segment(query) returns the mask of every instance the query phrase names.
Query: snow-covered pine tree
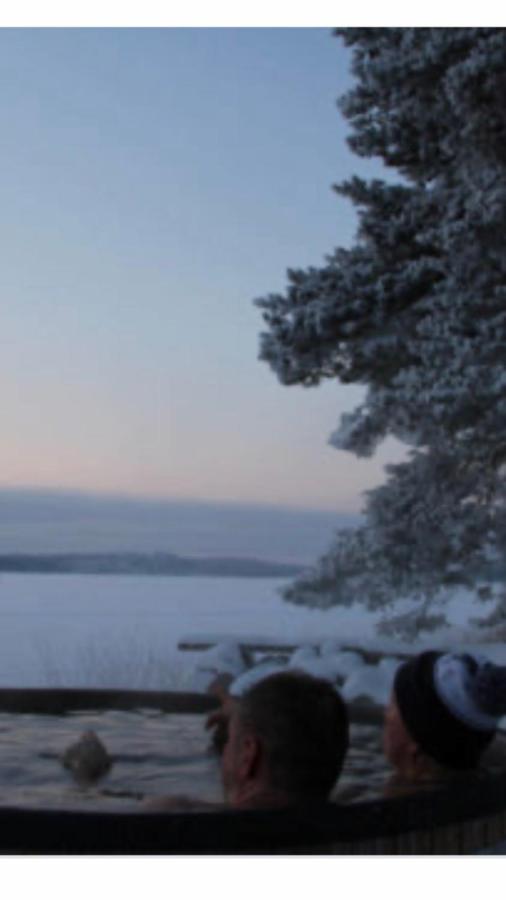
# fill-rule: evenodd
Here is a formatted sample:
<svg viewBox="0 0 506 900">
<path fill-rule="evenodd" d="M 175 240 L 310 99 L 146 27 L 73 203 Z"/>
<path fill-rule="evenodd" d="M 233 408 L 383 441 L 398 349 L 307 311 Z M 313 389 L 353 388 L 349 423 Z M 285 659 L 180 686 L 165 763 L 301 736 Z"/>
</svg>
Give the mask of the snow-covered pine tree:
<svg viewBox="0 0 506 900">
<path fill-rule="evenodd" d="M 483 582 L 488 562 L 505 566 L 506 537 L 506 30 L 494 28 L 348 28 L 336 32 L 353 50 L 354 89 L 340 100 L 340 108 L 351 124 L 350 147 L 361 156 L 377 156 L 398 172 L 398 183 L 354 178 L 335 187 L 357 207 L 359 226 L 355 246 L 334 251 L 320 268 L 289 271 L 287 293 L 257 300 L 268 328 L 261 336 L 260 358 L 268 362 L 284 384 L 316 385 L 325 377 L 368 386 L 364 404 L 344 417 L 329 442 L 365 457 L 390 433 L 411 447 L 407 461 L 387 468 L 387 483 L 367 494 L 362 527 L 339 532 L 328 554 L 285 592 L 290 601 L 321 607 L 362 602 L 370 608 L 389 607 L 401 596 L 413 595 L 420 601 L 411 615 L 385 619 L 384 630 L 407 635 L 444 621 L 444 614 L 433 612 L 449 583 L 480 584 L 480 597 L 497 600 L 481 621 L 492 625 L 506 624 L 506 598 L 497 581 Z"/>
</svg>

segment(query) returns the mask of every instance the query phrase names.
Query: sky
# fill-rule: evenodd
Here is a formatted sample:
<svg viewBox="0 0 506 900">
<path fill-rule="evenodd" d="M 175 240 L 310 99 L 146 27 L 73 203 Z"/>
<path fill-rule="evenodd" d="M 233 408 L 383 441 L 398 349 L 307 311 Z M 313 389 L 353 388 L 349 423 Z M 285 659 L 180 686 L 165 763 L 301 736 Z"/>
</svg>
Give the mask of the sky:
<svg viewBox="0 0 506 900">
<path fill-rule="evenodd" d="M 281 386 L 266 364 L 257 360 L 261 315 L 252 300 L 285 289 L 287 268 L 322 264 L 326 252 L 352 241 L 357 222 L 351 206 L 332 191 L 331 185 L 353 174 L 382 175 L 379 163 L 357 159 L 346 147 L 347 126 L 336 109 L 336 98 L 351 86 L 348 52 L 326 28 L 27 29 L 0 29 L 0 111 L 4 131 L 0 148 L 0 277 L 2 308 L 0 489 L 22 487 L 86 491 L 149 498 L 267 504 L 354 513 L 362 507 L 362 491 L 382 482 L 384 462 L 402 458 L 402 448 L 388 440 L 373 460 L 363 461 L 326 444 L 342 412 L 352 409 L 362 397 L 362 389 L 329 383 L 314 389 Z"/>
</svg>

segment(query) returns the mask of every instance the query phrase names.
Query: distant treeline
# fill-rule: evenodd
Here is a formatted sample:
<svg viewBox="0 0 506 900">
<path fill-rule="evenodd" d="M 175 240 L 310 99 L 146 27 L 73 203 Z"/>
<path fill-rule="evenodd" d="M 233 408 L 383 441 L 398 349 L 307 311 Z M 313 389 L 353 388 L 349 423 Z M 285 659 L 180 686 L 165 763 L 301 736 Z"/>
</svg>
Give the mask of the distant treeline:
<svg viewBox="0 0 506 900">
<path fill-rule="evenodd" d="M 247 577 L 291 577 L 301 572 L 301 566 L 243 558 L 198 558 L 184 557 L 167 553 L 152 553 L 148 554 L 127 552 L 108 554 L 45 554 L 41 555 L 19 554 L 0 555 L 0 572 L 67 573 L 83 574 L 182 575 L 195 576 L 204 575 Z"/>
</svg>

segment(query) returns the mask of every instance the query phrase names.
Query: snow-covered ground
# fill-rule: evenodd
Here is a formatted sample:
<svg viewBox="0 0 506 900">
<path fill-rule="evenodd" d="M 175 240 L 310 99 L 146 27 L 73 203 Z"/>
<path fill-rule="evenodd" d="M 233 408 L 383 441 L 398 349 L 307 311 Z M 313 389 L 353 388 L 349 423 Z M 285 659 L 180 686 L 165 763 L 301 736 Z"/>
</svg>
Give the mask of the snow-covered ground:
<svg viewBox="0 0 506 900">
<path fill-rule="evenodd" d="M 402 651 L 416 652 L 423 647 L 476 648 L 476 634 L 467 627 L 473 608 L 469 594 L 456 594 L 450 608 L 451 627 L 410 645 L 376 636 L 375 625 L 378 618 L 356 607 L 350 609 L 312 610 L 285 603 L 279 596 L 280 579 L 263 579 L 6 574 L 0 576 L 0 686 L 94 685 L 99 686 L 189 688 L 199 686 L 194 669 L 205 662 L 204 654 L 177 651 L 180 639 L 207 638 L 229 643 L 239 639 L 292 643 L 303 648 L 291 662 L 323 675 L 331 670 L 347 676 L 345 694 L 349 700 L 364 693 L 379 701 L 387 695 L 395 665 L 395 654 Z M 344 643 L 383 650 L 389 657 L 378 667 L 366 666 L 339 650 Z M 505 644 L 486 644 L 482 649 L 493 660 L 506 662 Z"/>
<path fill-rule="evenodd" d="M 276 590 L 283 582 L 276 579 L 259 579 L 122 576 L 3 574 L 0 578 L 0 686 L 34 686 L 55 683 L 105 685 L 113 680 L 127 686 L 137 684 L 144 678 L 147 686 L 155 686 L 156 676 L 161 684 L 166 683 L 166 677 L 184 680 L 187 676 L 199 654 L 177 652 L 177 643 L 182 637 L 202 633 L 229 637 L 258 635 L 266 638 L 299 641 L 312 640 L 326 634 L 335 616 L 292 607 L 281 601 Z"/>
</svg>

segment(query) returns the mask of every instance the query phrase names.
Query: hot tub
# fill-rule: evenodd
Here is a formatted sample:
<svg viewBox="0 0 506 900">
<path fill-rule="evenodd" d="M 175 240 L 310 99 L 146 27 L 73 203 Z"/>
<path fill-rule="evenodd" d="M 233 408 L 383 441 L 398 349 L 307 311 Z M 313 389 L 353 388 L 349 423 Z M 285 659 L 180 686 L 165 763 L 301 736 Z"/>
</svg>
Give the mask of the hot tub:
<svg viewBox="0 0 506 900">
<path fill-rule="evenodd" d="M 367 781 L 366 793 L 355 794 L 353 803 L 334 802 L 285 810 L 161 812 L 144 811 L 137 801 L 141 796 L 176 790 L 162 769 L 160 784 L 150 783 L 148 791 L 137 789 L 131 777 L 118 786 L 122 761 L 134 765 L 144 751 L 149 771 L 150 757 L 145 742 L 128 741 L 129 729 L 147 729 L 146 723 L 155 722 L 163 738 L 168 722 L 193 721 L 191 734 L 201 734 L 202 746 L 189 748 L 187 766 L 193 794 L 202 795 L 209 788 L 208 800 L 218 796 L 219 780 L 217 761 L 205 751 L 205 736 L 200 728 L 205 714 L 215 707 L 214 699 L 205 695 L 186 693 L 64 689 L 0 690 L 0 716 L 18 716 L 19 730 L 28 725 L 28 733 L 40 738 L 33 755 L 58 773 L 56 795 L 43 783 L 31 796 L 28 784 L 21 800 L 13 795 L 12 784 L 4 784 L 4 799 L 0 811 L 0 851 L 9 854 L 255 854 L 469 853 L 485 849 L 506 839 L 506 773 L 493 772 L 454 785 L 385 800 L 380 793 L 381 778 L 371 786 L 366 755 L 360 745 L 354 762 L 340 781 L 336 796 L 358 775 Z M 57 749 L 58 729 L 99 723 L 105 710 L 113 717 L 122 711 L 132 718 L 121 719 L 123 748 L 112 754 L 115 759 L 112 774 L 86 792 L 72 785 L 67 774 L 60 770 Z M 353 727 L 374 727 L 378 712 L 367 708 L 352 707 Z M 167 755 L 172 758 L 175 779 L 182 777 L 167 730 Z M 194 775 L 194 764 L 204 776 L 200 786 Z M 213 772 L 214 783 L 205 787 L 208 772 Z M 46 725 L 38 730 L 36 718 L 43 716 Z M 61 785 L 66 784 L 67 793 L 62 800 Z"/>
</svg>

